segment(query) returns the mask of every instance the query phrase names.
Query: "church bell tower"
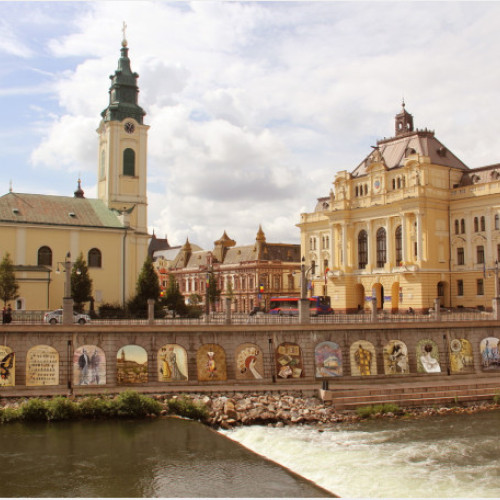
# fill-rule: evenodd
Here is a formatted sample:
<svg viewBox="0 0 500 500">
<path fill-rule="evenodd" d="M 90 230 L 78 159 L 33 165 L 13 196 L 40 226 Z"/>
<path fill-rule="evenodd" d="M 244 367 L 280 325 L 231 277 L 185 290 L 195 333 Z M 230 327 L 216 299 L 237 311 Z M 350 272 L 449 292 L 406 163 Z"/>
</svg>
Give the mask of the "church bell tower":
<svg viewBox="0 0 500 500">
<path fill-rule="evenodd" d="M 141 233 L 147 233 L 147 136 L 149 127 L 143 123 L 145 112 L 138 104 L 139 89 L 137 85 L 138 74 L 131 70 L 124 24 L 124 33 L 118 66 L 114 74 L 110 76 L 111 84 L 109 92 L 109 104 L 101 114 L 102 118 L 98 131 L 99 137 L 98 180 L 98 198 L 104 201 L 108 207 L 125 215 L 132 228 Z"/>
</svg>

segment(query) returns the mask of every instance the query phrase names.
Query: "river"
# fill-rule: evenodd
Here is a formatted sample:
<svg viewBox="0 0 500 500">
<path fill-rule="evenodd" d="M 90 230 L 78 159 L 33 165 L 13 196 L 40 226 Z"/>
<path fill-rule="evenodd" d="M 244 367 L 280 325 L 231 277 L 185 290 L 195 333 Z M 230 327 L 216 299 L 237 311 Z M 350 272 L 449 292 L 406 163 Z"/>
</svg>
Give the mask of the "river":
<svg viewBox="0 0 500 500">
<path fill-rule="evenodd" d="M 411 420 L 378 419 L 347 425 L 343 424 L 334 426 L 321 432 L 318 428 L 305 426 L 275 428 L 252 426 L 223 432 L 228 436 L 252 450 L 287 467 L 342 497 L 387 498 L 500 498 L 500 410 L 495 410 L 469 414 L 450 414 Z"/>
</svg>

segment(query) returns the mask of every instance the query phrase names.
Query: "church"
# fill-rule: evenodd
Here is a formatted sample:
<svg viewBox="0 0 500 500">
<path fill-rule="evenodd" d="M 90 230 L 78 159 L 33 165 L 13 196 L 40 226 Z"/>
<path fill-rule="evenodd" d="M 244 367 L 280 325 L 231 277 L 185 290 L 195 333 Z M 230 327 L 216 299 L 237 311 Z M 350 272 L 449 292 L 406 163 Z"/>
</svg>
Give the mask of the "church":
<svg viewBox="0 0 500 500">
<path fill-rule="evenodd" d="M 149 236 L 147 230 L 147 143 L 149 126 L 144 123 L 145 112 L 138 103 L 137 73 L 132 72 L 127 43 L 124 36 L 116 71 L 110 77 L 109 104 L 101 114 L 102 118 L 98 130 L 98 199 L 87 199 L 79 181 L 73 196 L 59 196 L 10 192 L 0 197 L 0 258 L 9 254 L 15 266 L 16 278 L 19 285 L 18 297 L 12 305 L 17 310 L 49 310 L 61 307 L 66 279 L 64 262 L 74 262 L 81 253 L 88 266 L 93 285 L 93 301 L 96 306 L 103 303 L 123 304 L 134 295 L 137 278 L 147 256 Z"/>
</svg>

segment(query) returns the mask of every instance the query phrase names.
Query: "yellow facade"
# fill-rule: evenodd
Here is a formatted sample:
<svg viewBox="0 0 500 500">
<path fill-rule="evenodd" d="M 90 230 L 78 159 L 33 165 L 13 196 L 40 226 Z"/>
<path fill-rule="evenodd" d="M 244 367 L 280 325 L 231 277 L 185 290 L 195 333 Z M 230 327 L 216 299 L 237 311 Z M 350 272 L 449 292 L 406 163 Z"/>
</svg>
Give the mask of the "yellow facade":
<svg viewBox="0 0 500 500">
<path fill-rule="evenodd" d="M 20 286 L 18 299 L 13 302 L 14 309 L 39 310 L 50 310 L 62 307 L 66 275 L 62 264 L 68 257 L 73 263 L 81 253 L 86 261 L 93 284 L 93 298 L 96 306 L 104 302 L 122 305 L 134 295 L 137 278 L 146 258 L 149 236 L 147 232 L 147 134 L 149 127 L 142 123 L 143 111 L 137 104 L 136 74 L 131 72 L 127 45 L 124 39 L 116 75 L 112 79 L 109 107 L 103 111 L 101 123 L 97 131 L 99 136 L 97 169 L 98 185 L 98 199 L 86 199 L 79 183 L 73 197 L 16 193 L 10 192 L 0 198 L 0 258 L 9 253 L 15 266 L 17 279 Z"/>
<path fill-rule="evenodd" d="M 330 295 L 333 308 L 340 312 L 353 312 L 370 308 L 371 301 L 376 301 L 377 308 L 389 312 L 428 311 L 439 297 L 442 306 L 491 309 L 493 297 L 498 293 L 495 289 L 496 263 L 500 255 L 500 179 L 500 165 L 495 165 L 471 170 L 439 142 L 430 130 L 413 130 L 413 118 L 404 108 L 396 117 L 396 132 L 395 137 L 379 141 L 376 148 L 351 172 L 342 171 L 335 177 L 329 197 L 319 198 L 314 212 L 302 214 L 298 226 L 301 231 L 301 250 L 308 266 L 314 295 Z"/>
</svg>

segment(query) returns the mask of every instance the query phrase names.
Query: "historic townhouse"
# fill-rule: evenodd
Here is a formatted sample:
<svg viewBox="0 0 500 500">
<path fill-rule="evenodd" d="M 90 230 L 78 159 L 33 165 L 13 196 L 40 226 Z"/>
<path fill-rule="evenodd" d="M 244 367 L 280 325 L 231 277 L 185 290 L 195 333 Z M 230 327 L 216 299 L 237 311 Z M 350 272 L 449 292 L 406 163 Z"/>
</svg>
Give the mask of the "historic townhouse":
<svg viewBox="0 0 500 500">
<path fill-rule="evenodd" d="M 145 112 L 138 104 L 137 74 L 131 71 L 127 43 L 124 38 L 117 70 L 110 78 L 109 105 L 102 113 L 102 118 L 98 131 L 99 138 L 98 157 L 98 199 L 86 199 L 79 183 L 73 197 L 10 192 L 0 198 L 0 257 L 9 253 L 16 267 L 16 276 L 20 285 L 19 296 L 15 304 L 16 309 L 44 310 L 61 307 L 64 290 L 65 274 L 61 265 L 65 260 L 74 261 L 81 252 L 87 262 L 93 283 L 95 303 L 104 302 L 125 303 L 134 293 L 138 275 L 146 257 L 148 248 L 146 179 L 147 173 L 147 136 L 149 127 L 143 123 Z"/>
<path fill-rule="evenodd" d="M 169 267 L 168 273 L 173 275 L 179 284 L 180 290 L 188 301 L 191 294 L 200 295 L 204 303 L 206 299 L 207 280 L 209 273 L 214 273 L 221 296 L 216 310 L 222 311 L 225 297 L 232 298 L 232 311 L 248 313 L 256 306 L 264 310 L 268 310 L 270 297 L 279 296 L 298 296 L 300 283 L 300 245 L 292 244 L 268 243 L 260 226 L 254 244 L 243 246 L 236 246 L 236 242 L 228 237 L 226 232 L 215 242 L 213 250 L 196 250 L 187 240 Z"/>
<path fill-rule="evenodd" d="M 314 212 L 302 214 L 300 223 L 302 255 L 305 259 L 314 294 L 330 295 L 333 308 L 339 311 L 353 312 L 367 308 L 373 299 L 379 309 L 391 312 L 406 311 L 410 308 L 416 311 L 428 311 L 437 296 L 444 307 L 470 307 L 490 309 L 497 292 L 495 285 L 497 273 L 496 264 L 500 257 L 500 164 L 471 170 L 438 140 L 432 131 L 414 129 L 412 115 L 407 112 L 403 102 L 403 109 L 395 118 L 395 134 L 393 138 L 379 140 L 373 150 L 352 172 L 342 171 L 336 175 L 330 195 L 319 199 Z"/>
</svg>

